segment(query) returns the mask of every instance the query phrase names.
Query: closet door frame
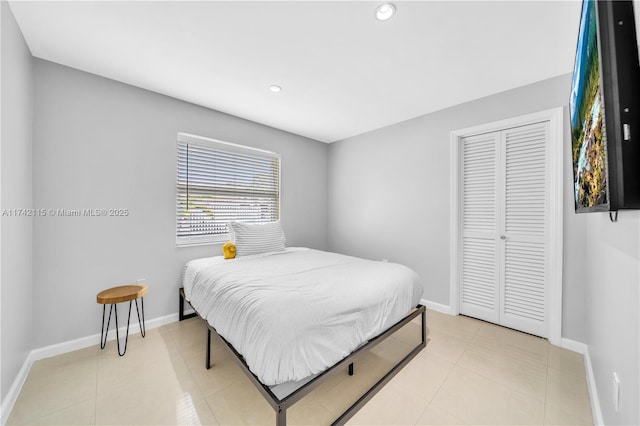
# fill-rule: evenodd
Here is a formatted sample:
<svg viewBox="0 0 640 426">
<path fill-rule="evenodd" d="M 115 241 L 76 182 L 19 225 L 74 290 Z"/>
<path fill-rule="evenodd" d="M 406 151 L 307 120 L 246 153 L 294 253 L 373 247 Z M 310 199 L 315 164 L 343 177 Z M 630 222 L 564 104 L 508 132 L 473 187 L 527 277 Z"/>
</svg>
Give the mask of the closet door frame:
<svg viewBox="0 0 640 426">
<path fill-rule="evenodd" d="M 548 313 L 548 339 L 552 344 L 560 346 L 562 337 L 562 284 L 563 254 L 563 183 L 564 117 L 563 107 L 556 108 L 521 116 L 454 131 L 450 133 L 451 145 L 451 208 L 452 216 L 450 232 L 451 239 L 450 268 L 450 312 L 454 315 L 459 315 L 459 293 L 460 268 L 462 257 L 460 239 L 462 231 L 462 190 L 460 177 L 462 170 L 461 163 L 462 159 L 460 145 L 462 138 L 482 133 L 494 132 L 516 127 L 547 121 L 549 122 L 549 141 L 546 154 L 548 159 L 549 223 L 549 279 L 548 284 L 549 298 L 547 307 Z"/>
</svg>

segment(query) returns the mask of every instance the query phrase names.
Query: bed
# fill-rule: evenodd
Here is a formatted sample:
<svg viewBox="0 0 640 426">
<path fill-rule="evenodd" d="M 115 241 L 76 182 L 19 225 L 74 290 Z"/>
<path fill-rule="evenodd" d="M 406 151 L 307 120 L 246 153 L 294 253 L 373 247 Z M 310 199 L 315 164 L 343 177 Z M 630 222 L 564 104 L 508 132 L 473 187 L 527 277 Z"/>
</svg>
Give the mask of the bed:
<svg viewBox="0 0 640 426">
<path fill-rule="evenodd" d="M 353 361 L 416 317 L 422 315 L 422 341 L 404 358 L 336 420 L 336 424 L 344 423 L 425 346 L 425 308 L 420 303 L 423 289 L 419 278 L 411 269 L 399 264 L 373 261 L 307 248 L 287 248 L 283 250 L 225 259 L 221 256 L 192 260 L 185 266 L 180 294 L 180 315 L 182 320 L 184 301 L 188 302 L 199 316 L 208 323 L 206 367 L 210 368 L 211 332 L 217 333 L 233 354 L 239 365 L 276 411 L 276 425 L 286 425 L 286 409 L 324 381 L 333 372 L 347 368 L 353 375 Z"/>
</svg>

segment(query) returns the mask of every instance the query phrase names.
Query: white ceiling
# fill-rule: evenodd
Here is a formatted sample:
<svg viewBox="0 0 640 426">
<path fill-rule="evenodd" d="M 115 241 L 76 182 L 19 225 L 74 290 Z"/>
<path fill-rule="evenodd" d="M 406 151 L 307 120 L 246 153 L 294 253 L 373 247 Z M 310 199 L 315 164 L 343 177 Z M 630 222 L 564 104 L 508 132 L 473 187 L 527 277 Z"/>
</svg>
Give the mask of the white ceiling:
<svg viewBox="0 0 640 426">
<path fill-rule="evenodd" d="M 373 18 L 378 2 L 364 1 L 257 1 L 168 2 L 164 1 L 70 1 L 11 1 L 10 6 L 34 56 L 133 85 L 321 141 L 333 142 L 444 108 L 572 71 L 581 3 L 577 1 L 474 1 L 468 2 L 396 1 L 397 14 L 385 23 Z M 277 95 L 268 90 L 272 83 L 284 87 Z"/>
</svg>

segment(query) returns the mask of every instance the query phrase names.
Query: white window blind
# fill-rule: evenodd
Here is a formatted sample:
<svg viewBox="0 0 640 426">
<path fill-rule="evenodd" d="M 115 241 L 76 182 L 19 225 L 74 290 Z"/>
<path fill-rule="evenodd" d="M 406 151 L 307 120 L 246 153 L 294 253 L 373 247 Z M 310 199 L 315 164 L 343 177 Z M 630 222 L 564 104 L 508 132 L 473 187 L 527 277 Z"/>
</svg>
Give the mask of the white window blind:
<svg viewBox="0 0 640 426">
<path fill-rule="evenodd" d="M 280 190 L 280 155 L 271 152 L 187 134 L 179 133 L 177 144 L 177 201 L 176 224 L 177 245 L 201 244 L 225 241 L 228 237 L 227 223 L 232 220 L 244 221 L 253 223 L 275 221 L 279 219 Z"/>
</svg>

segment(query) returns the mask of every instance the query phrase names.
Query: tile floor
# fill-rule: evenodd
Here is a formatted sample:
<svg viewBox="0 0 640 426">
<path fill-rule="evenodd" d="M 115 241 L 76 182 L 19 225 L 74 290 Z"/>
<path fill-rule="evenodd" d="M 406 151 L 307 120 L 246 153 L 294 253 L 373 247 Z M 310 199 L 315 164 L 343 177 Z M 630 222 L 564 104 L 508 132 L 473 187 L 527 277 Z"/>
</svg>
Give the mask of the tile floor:
<svg viewBox="0 0 640 426">
<path fill-rule="evenodd" d="M 131 335 L 126 355 L 118 358 L 114 340 L 102 351 L 96 346 L 35 362 L 7 424 L 85 424 L 108 425 L 133 424 L 275 424 L 275 413 L 235 364 L 217 337 L 213 343 L 213 367 L 207 371 L 204 367 L 206 329 L 202 319 L 196 318 L 147 331 L 147 338 Z M 454 317 L 428 310 L 428 346 L 351 419 L 349 424 L 425 425 L 464 424 L 593 424 L 582 356 L 553 346 L 545 340 L 463 316 Z M 419 340 L 419 324 L 416 320 L 376 348 L 355 365 L 355 376 L 349 377 L 346 371 L 331 378 L 288 411 L 288 424 L 329 424 Z"/>
</svg>

